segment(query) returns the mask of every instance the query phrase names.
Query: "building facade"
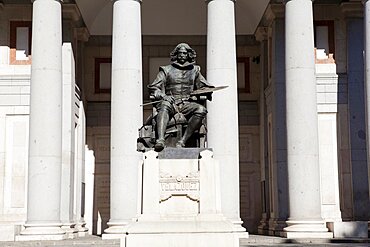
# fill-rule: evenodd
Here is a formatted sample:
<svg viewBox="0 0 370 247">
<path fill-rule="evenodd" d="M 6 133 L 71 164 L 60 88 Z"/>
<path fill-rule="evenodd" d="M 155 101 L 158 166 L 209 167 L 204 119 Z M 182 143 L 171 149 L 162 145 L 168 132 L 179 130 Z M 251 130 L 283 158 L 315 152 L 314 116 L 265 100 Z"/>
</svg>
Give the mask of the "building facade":
<svg viewBox="0 0 370 247">
<path fill-rule="evenodd" d="M 124 233 L 126 225 L 138 216 L 138 163 L 143 156 L 136 151 L 137 130 L 151 111 L 151 106 L 140 107 L 141 103 L 150 102 L 146 86 L 153 80 L 160 66 L 169 63 L 169 54 L 178 43 L 186 42 L 196 50 L 198 63 L 209 82 L 216 86 L 227 85 L 228 89 L 214 94 L 213 101 L 208 104 L 208 146 L 213 148 L 216 159 L 220 160 L 222 213 L 235 224 L 235 231 L 290 237 L 334 237 L 367 236 L 370 209 L 369 194 L 369 138 L 368 103 L 370 72 L 370 1 L 310 0 L 259 0 L 251 1 L 237 0 L 177 0 L 144 1 L 136 0 L 63 0 L 1 0 L 0 5 L 0 240 L 45 239 L 60 239 L 95 234 L 110 238 Z"/>
</svg>

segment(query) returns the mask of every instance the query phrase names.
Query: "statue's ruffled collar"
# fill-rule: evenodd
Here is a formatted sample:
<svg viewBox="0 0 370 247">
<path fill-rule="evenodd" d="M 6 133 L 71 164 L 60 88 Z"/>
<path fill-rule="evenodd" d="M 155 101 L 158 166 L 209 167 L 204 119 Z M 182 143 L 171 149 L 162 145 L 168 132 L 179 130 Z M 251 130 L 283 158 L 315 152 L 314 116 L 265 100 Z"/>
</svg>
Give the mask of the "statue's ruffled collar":
<svg viewBox="0 0 370 247">
<path fill-rule="evenodd" d="M 193 63 L 187 62 L 183 63 L 185 64 L 180 64 L 176 62 L 173 62 L 171 65 L 176 68 L 182 70 L 190 70 L 194 68 L 194 61 Z"/>
</svg>

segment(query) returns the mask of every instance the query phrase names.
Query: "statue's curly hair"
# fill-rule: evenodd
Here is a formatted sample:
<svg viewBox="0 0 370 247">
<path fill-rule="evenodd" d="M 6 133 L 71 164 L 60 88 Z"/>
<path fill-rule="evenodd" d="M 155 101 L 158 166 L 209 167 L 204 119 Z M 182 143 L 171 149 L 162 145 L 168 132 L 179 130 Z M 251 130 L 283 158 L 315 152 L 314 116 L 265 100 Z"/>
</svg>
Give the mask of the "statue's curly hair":
<svg viewBox="0 0 370 247">
<path fill-rule="evenodd" d="M 173 62 L 177 60 L 177 56 L 178 50 L 182 47 L 184 47 L 188 52 L 188 62 L 190 63 L 194 63 L 196 58 L 196 54 L 195 50 L 190 47 L 187 43 L 179 43 L 175 48 L 170 54 L 171 58 L 171 62 L 172 60 Z"/>
</svg>

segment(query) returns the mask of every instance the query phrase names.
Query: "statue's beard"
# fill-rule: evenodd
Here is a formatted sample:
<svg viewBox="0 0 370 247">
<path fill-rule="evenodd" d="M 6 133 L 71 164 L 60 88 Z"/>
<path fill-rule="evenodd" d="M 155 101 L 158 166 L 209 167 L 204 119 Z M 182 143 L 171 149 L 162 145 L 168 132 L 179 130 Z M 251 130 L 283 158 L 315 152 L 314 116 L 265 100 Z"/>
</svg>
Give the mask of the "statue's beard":
<svg viewBox="0 0 370 247">
<path fill-rule="evenodd" d="M 173 64 L 175 64 L 180 67 L 186 67 L 190 65 L 194 65 L 196 63 L 194 62 L 185 61 L 184 63 L 180 63 L 177 61 L 179 60 L 173 62 Z"/>
</svg>

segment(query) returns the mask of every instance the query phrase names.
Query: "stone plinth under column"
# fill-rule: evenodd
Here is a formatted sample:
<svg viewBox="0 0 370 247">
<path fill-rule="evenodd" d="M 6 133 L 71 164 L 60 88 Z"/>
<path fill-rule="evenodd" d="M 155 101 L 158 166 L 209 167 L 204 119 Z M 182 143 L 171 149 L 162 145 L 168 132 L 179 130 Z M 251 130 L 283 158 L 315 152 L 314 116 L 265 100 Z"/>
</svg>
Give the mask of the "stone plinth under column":
<svg viewBox="0 0 370 247">
<path fill-rule="evenodd" d="M 127 225 L 126 234 L 121 242 L 121 247 L 148 246 L 157 247 L 190 246 L 239 247 L 239 234 L 235 233 L 233 223 L 221 214 L 220 188 L 218 166 L 218 162 L 214 160 L 212 151 L 196 149 L 167 149 L 159 154 L 153 151 L 144 153 L 143 162 L 139 169 L 139 179 L 141 183 L 141 188 L 139 198 L 141 198 L 141 214 L 136 222 Z M 243 237 L 247 236 L 246 232 Z"/>
<path fill-rule="evenodd" d="M 314 221 L 310 220 L 308 221 L 288 221 L 286 222 L 288 226 L 283 229 L 284 230 L 281 234 L 282 237 L 291 238 L 291 239 L 306 238 L 333 238 L 333 234 L 332 232 L 328 232 L 328 227 L 327 229 L 324 221 Z"/>
<path fill-rule="evenodd" d="M 55 240 L 62 240 L 67 239 L 68 236 L 67 236 L 65 231 L 61 228 L 61 225 L 53 224 L 25 224 L 25 229 L 21 231 L 20 235 L 15 236 L 15 241 L 34 241 Z"/>
</svg>

